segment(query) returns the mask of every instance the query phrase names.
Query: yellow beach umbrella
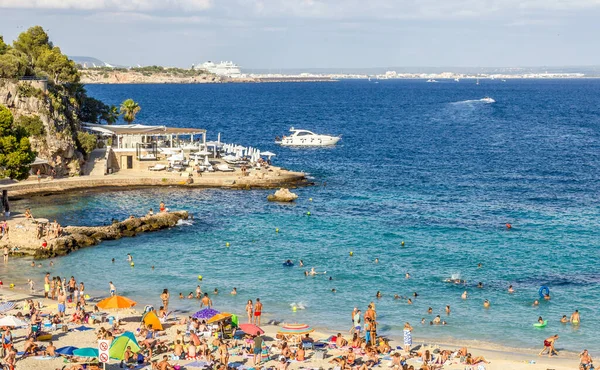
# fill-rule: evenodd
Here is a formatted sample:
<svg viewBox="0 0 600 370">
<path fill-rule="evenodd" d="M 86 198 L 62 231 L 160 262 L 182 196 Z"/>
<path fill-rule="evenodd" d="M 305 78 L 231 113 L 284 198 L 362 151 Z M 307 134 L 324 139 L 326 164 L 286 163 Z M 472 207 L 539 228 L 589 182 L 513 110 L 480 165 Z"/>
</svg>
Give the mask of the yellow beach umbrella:
<svg viewBox="0 0 600 370">
<path fill-rule="evenodd" d="M 219 313 L 208 320 L 207 323 L 213 323 L 225 320 L 232 317 L 232 314 L 230 313 Z"/>
<path fill-rule="evenodd" d="M 119 309 L 130 308 L 136 305 L 136 302 L 128 298 L 121 296 L 116 295 L 105 299 L 99 302 L 97 305 L 100 309 Z"/>
</svg>

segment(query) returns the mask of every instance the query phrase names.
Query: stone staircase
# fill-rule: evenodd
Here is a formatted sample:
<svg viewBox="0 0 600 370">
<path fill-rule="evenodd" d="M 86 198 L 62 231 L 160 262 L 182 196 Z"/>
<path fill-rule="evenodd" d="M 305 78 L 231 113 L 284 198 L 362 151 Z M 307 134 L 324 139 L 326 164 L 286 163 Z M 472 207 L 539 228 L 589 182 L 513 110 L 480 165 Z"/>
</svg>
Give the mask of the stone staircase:
<svg viewBox="0 0 600 370">
<path fill-rule="evenodd" d="M 85 165 L 83 173 L 90 176 L 102 176 L 105 174 L 106 162 L 106 149 L 104 148 L 102 149 L 96 149 L 92 151 L 88 160 Z"/>
</svg>

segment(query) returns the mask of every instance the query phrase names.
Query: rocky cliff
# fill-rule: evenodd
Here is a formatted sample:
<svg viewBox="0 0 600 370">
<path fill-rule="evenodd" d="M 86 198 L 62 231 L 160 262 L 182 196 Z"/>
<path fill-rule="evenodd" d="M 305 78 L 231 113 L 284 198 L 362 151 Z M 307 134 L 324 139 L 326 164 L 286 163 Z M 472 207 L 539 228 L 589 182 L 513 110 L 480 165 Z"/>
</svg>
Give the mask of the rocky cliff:
<svg viewBox="0 0 600 370">
<path fill-rule="evenodd" d="M 59 176 L 75 175 L 80 173 L 81 166 L 84 162 L 84 156 L 77 148 L 75 136 L 77 130 L 70 102 L 65 98 L 51 97 L 48 91 L 38 87 L 32 83 L 24 81 L 19 82 L 0 79 L 0 104 L 9 107 L 16 121 L 20 116 L 39 116 L 44 128 L 44 135 L 29 138 L 32 148 L 40 158 L 48 160 Z"/>
</svg>

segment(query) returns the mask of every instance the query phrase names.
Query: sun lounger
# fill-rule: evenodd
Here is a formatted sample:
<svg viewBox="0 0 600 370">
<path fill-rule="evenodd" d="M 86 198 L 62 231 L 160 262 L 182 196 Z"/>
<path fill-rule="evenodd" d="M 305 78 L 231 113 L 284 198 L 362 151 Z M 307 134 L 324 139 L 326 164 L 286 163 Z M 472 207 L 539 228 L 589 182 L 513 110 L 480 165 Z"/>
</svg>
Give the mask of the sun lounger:
<svg viewBox="0 0 600 370">
<path fill-rule="evenodd" d="M 153 171 L 159 171 L 166 170 L 167 168 L 167 166 L 163 164 L 156 164 L 153 166 L 148 168 L 148 170 Z"/>
</svg>

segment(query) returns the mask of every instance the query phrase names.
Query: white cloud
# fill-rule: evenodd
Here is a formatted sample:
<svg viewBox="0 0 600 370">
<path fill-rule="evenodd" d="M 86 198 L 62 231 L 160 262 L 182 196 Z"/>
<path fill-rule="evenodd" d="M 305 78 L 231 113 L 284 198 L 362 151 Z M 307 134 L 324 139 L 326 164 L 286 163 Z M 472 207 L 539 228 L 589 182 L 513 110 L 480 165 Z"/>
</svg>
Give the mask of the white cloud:
<svg viewBox="0 0 600 370">
<path fill-rule="evenodd" d="M 0 0 L 0 8 L 7 8 L 46 9 L 65 9 L 88 10 L 127 11 L 147 11 L 162 10 L 199 11 L 208 9 L 212 7 L 212 0 Z"/>
</svg>

